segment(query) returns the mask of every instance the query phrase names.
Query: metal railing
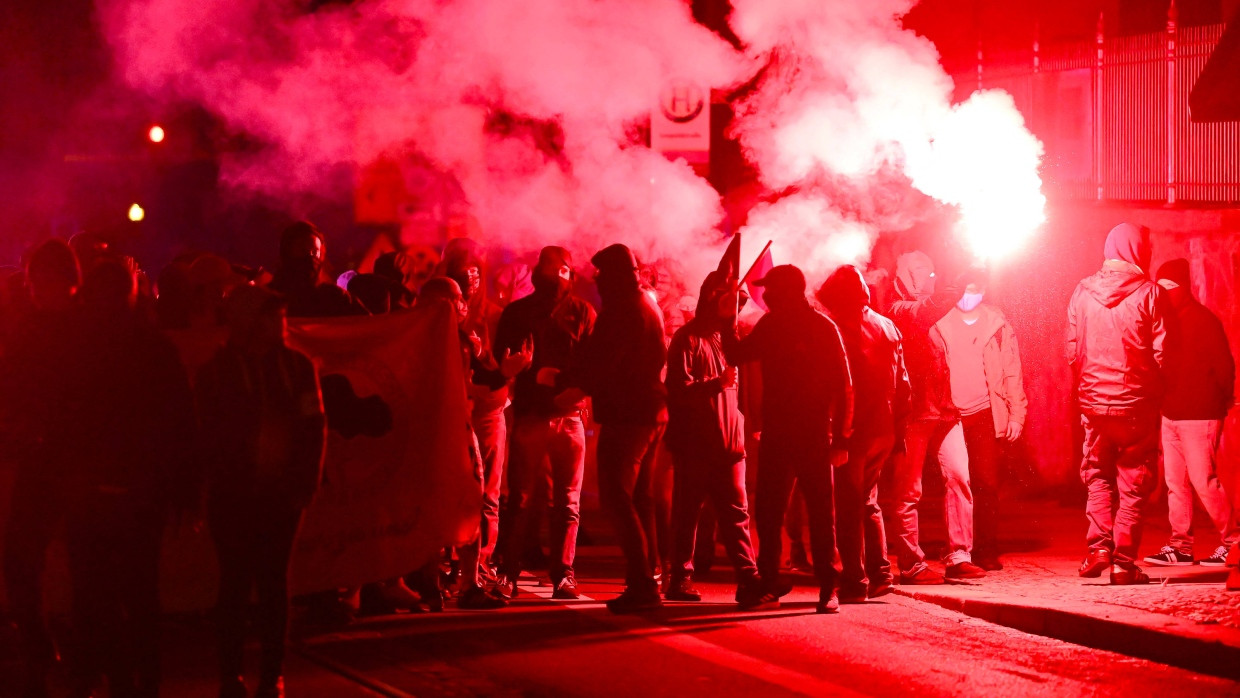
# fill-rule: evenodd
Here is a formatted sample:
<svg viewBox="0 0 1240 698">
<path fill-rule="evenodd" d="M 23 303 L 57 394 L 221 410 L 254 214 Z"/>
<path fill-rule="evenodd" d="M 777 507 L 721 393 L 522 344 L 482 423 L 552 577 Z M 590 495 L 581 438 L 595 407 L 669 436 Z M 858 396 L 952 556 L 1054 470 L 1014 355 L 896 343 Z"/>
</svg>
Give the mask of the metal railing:
<svg viewBox="0 0 1240 698">
<path fill-rule="evenodd" d="M 1223 32 L 1223 25 L 1178 28 L 1173 2 L 1165 32 L 1125 37 L 1105 37 L 1101 16 L 1095 41 L 1043 46 L 1036 39 L 1028 51 L 986 54 L 979 45 L 976 65 L 953 67 L 958 100 L 978 89 L 1000 88 L 1010 92 L 1032 131 L 1042 140 L 1045 150 L 1043 177 L 1047 194 L 1082 199 L 1202 204 L 1232 204 L 1240 202 L 1240 123 L 1197 123 L 1190 120 L 1188 95 Z"/>
</svg>

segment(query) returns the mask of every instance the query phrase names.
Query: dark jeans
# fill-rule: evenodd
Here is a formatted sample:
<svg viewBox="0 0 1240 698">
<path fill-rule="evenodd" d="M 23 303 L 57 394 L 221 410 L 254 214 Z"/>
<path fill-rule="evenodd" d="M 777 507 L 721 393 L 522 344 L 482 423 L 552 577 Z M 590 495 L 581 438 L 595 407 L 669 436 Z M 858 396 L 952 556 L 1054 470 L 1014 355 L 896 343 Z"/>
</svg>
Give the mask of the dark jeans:
<svg viewBox="0 0 1240 698">
<path fill-rule="evenodd" d="M 579 415 L 552 418 L 521 417 L 516 420 L 512 441 L 509 474 L 509 517 L 505 523 L 510 528 L 503 538 L 504 543 L 502 572 L 515 581 L 521 572 L 522 554 L 527 546 L 529 530 L 538 513 L 532 510 L 536 504 L 539 485 L 549 478 L 551 482 L 551 500 L 550 525 L 551 557 L 550 576 L 555 583 L 573 570 L 577 538 L 580 522 L 580 499 L 584 475 L 586 449 L 584 425 Z"/>
<path fill-rule="evenodd" d="M 717 536 L 722 540 L 740 583 L 756 576 L 757 571 L 749 529 L 748 508 L 745 487 L 745 464 L 743 459 L 731 464 L 703 459 L 693 452 L 675 453 L 672 519 L 673 547 L 671 561 L 673 577 L 691 577 L 694 570 L 694 556 L 698 525 L 705 503 L 710 499 L 716 513 Z"/>
<path fill-rule="evenodd" d="M 962 417 L 961 421 L 968 457 L 970 480 L 974 501 L 974 541 L 972 554 L 974 558 L 991 558 L 999 556 L 998 533 L 999 521 L 999 443 L 995 433 L 995 426 L 992 411 L 988 408 L 977 413 Z"/>
<path fill-rule="evenodd" d="M 1156 412 L 1149 415 L 1120 417 L 1083 414 L 1082 420 L 1085 431 L 1081 477 L 1088 490 L 1086 512 L 1089 525 L 1086 541 L 1090 549 L 1107 549 L 1112 551 L 1115 560 L 1130 563 L 1136 561 L 1142 529 L 1142 509 L 1156 486 L 1160 428 L 1159 416 Z"/>
<path fill-rule="evenodd" d="M 72 613 L 75 639 L 69 660 L 74 691 L 82 691 L 93 685 L 100 676 L 106 676 L 112 696 L 156 696 L 159 689 L 160 673 L 158 572 L 164 522 L 163 508 L 146 499 L 127 494 L 92 493 L 69 517 L 66 538 L 73 598 Z"/>
<path fill-rule="evenodd" d="M 653 481 L 656 454 L 666 423 L 644 425 L 607 423 L 600 426 L 597 453 L 600 503 L 610 514 L 626 560 L 626 587 L 640 591 L 657 591 L 649 551 L 653 547 L 650 542 L 657 539 L 654 520 Z"/>
<path fill-rule="evenodd" d="M 43 463 L 22 463 L 19 467 L 11 495 L 10 511 L 5 530 L 3 572 L 9 610 L 17 627 L 23 664 L 28 675 L 26 681 L 36 687 L 44 682 L 55 659 L 55 649 L 43 609 L 43 581 L 47 550 L 57 531 L 65 510 L 64 496 L 60 492 L 61 487 L 39 473 L 47 465 Z"/>
<path fill-rule="evenodd" d="M 893 448 L 894 434 L 872 437 L 854 436 L 850 445 L 848 464 L 836 470 L 834 495 L 838 536 L 838 548 L 842 567 L 840 581 L 841 588 L 850 593 L 866 592 L 870 583 L 890 582 L 893 577 L 888 557 L 883 517 L 878 501 L 878 484 L 883 468 Z"/>
<path fill-rule="evenodd" d="M 288 567 L 304 510 L 260 501 L 212 502 L 209 511 L 211 531 L 215 543 L 220 572 L 218 607 L 219 672 L 222 679 L 229 680 L 242 674 L 246 613 L 252 587 L 256 589 L 258 602 L 256 623 L 261 649 L 260 674 L 262 682 L 270 682 L 282 674 L 289 610 Z"/>
<path fill-rule="evenodd" d="M 764 433 L 760 447 L 760 465 L 757 477 L 756 520 L 759 543 L 758 568 L 764 584 L 773 589 L 778 582 L 782 551 L 781 531 L 785 514 L 794 485 L 800 483 L 809 521 L 811 552 L 814 562 L 814 571 L 823 592 L 837 588 L 836 548 L 833 494 L 833 475 L 827 449 L 818 438 L 802 440 L 794 437 L 779 436 Z"/>
</svg>

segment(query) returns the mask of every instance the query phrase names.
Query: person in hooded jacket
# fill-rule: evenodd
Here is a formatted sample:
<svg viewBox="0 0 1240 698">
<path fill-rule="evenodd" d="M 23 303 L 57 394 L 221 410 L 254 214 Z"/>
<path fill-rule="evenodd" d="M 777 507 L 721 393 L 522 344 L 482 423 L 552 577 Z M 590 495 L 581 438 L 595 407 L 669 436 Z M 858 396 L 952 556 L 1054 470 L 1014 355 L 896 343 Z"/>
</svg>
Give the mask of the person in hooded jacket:
<svg viewBox="0 0 1240 698">
<path fill-rule="evenodd" d="M 1066 350 L 1068 361 L 1075 375 L 1077 398 L 1085 433 L 1081 477 L 1087 488 L 1088 554 L 1078 570 L 1081 577 L 1097 578 L 1108 569 L 1111 584 L 1140 584 L 1150 579 L 1136 564 L 1142 529 L 1142 511 L 1155 486 L 1160 430 L 1160 409 L 1164 392 L 1172 313 L 1163 290 L 1148 278 L 1152 250 L 1148 229 L 1124 222 L 1111 230 L 1106 239 L 1102 269 L 1079 283 L 1069 301 Z"/>
<path fill-rule="evenodd" d="M 970 480 L 973 492 L 973 562 L 987 572 L 1001 570 L 998 542 L 999 514 L 999 441 L 1015 442 L 1021 435 L 1027 412 L 1027 403 L 1016 335 L 1001 311 L 983 302 L 986 286 L 979 280 L 968 284 L 961 299 L 935 326 L 943 340 L 947 359 L 952 401 L 959 413 Z"/>
<path fill-rule="evenodd" d="M 326 420 L 316 368 L 308 357 L 286 345 L 286 299 L 266 288 L 244 285 L 230 292 L 223 312 L 229 331 L 227 343 L 198 371 L 195 386 L 201 430 L 201 453 L 206 477 L 207 511 L 220 569 L 218 608 L 220 696 L 247 696 L 241 673 L 246 612 L 252 587 L 257 588 L 257 629 L 261 643 L 260 682 L 255 697 L 283 696 L 283 663 L 288 620 L 288 567 L 302 517 L 320 485 L 326 440 Z"/>
<path fill-rule="evenodd" d="M 728 361 L 734 365 L 759 360 L 762 374 L 762 433 L 756 497 L 756 514 L 759 542 L 758 568 L 765 588 L 761 604 L 776 604 L 792 587 L 779 582 L 783 523 L 793 487 L 798 481 L 802 485 L 809 520 L 811 549 L 819 588 L 818 613 L 837 613 L 839 608 L 833 492 L 833 469 L 846 465 L 853 418 L 853 385 L 843 342 L 835 323 L 812 307 L 807 297 L 804 273 L 794 265 L 779 265 L 755 282 L 764 288 L 764 299 L 770 310 L 744 339 L 737 338 L 734 315 L 728 319 L 729 326 L 722 338 Z"/>
<path fill-rule="evenodd" d="M 195 434 L 194 403 L 189 381 L 175 346 L 137 311 L 138 281 L 135 267 L 127 259 L 103 258 L 85 276 L 83 286 L 83 339 L 79 382 L 70 389 L 81 408 L 72 439 L 80 498 L 67 514 L 66 543 L 73 596 L 73 623 L 80 640 L 76 652 L 69 655 L 72 678 L 71 695 L 88 695 L 100 675 L 106 676 L 111 696 L 156 696 L 160 684 L 159 603 L 159 560 L 165 525 L 170 514 L 186 512 L 196 507 L 196 478 L 192 450 Z"/>
<path fill-rule="evenodd" d="M 895 443 L 903 440 L 908 416 L 911 390 L 904 358 L 902 337 L 893 322 L 869 308 L 869 288 L 860 270 L 852 265 L 844 265 L 835 270 L 822 285 L 817 296 L 840 331 L 848 358 L 854 387 L 854 431 L 849 443 L 849 461 L 836 471 L 835 496 L 837 540 L 841 564 L 840 599 L 841 603 L 859 603 L 891 593 L 894 580 L 889 560 L 882 512 L 878 500 L 878 481 Z"/>
<path fill-rule="evenodd" d="M 559 408 L 570 407 L 591 396 L 599 429 L 598 451 L 599 499 L 611 515 L 626 559 L 626 589 L 606 604 L 613 613 L 637 612 L 659 607 L 662 601 L 654 575 L 651 551 L 657 549 L 653 486 L 655 458 L 667 424 L 666 389 L 662 381 L 667 356 L 663 318 L 654 300 L 641 289 L 636 258 L 627 246 L 617 243 L 597 252 L 590 260 L 597 270 L 595 279 L 603 305 L 593 332 L 582 348 L 579 363 L 572 371 L 567 389 L 554 399 Z"/>
<path fill-rule="evenodd" d="M 509 503 L 505 521 L 503 561 L 496 590 L 510 598 L 517 593 L 515 583 L 520 573 L 539 482 L 550 474 L 552 485 L 551 529 L 553 598 L 568 599 L 578 598 L 574 567 L 586 451 L 584 399 L 560 406 L 554 398 L 565 389 L 572 367 L 579 363 L 583 345 L 594 332 L 596 315 L 592 306 L 573 291 L 574 273 L 571 254 L 564 247 L 548 246 L 541 251 L 532 276 L 535 292 L 512 302 L 503 309 L 496 335 L 496 349 L 513 354 L 532 350 L 532 364 L 516 375 L 512 387 L 513 430 L 509 466 Z"/>
<path fill-rule="evenodd" d="M 1234 518 L 1230 498 L 1217 471 L 1217 458 L 1225 418 L 1234 404 L 1235 364 L 1222 322 L 1192 295 L 1188 259 L 1176 259 L 1163 264 L 1157 272 L 1158 285 L 1164 288 L 1175 314 L 1178 343 L 1168 362 L 1168 384 L 1162 407 L 1161 438 L 1165 481 L 1167 485 L 1171 540 L 1156 554 L 1145 558 L 1146 562 L 1157 565 L 1189 565 L 1224 566 L 1229 548 L 1240 541 L 1240 523 Z M 1194 491 L 1220 534 L 1221 543 L 1209 556 L 1197 562 L 1192 553 L 1193 495 Z"/>
<path fill-rule="evenodd" d="M 331 317 L 369 314 L 366 308 L 346 290 L 331 282 L 324 279 L 323 270 L 326 252 L 325 247 L 325 236 L 311 222 L 299 221 L 286 227 L 280 235 L 280 266 L 269 284 L 270 288 L 286 297 L 288 317 Z"/>
<path fill-rule="evenodd" d="M 691 586 L 698 521 L 708 498 L 714 504 L 719 538 L 723 544 L 737 574 L 736 600 L 744 607 L 756 607 L 762 592 L 751 543 L 745 481 L 744 422 L 737 401 L 738 376 L 736 367 L 728 365 L 721 345 L 724 322 L 719 313 L 719 301 L 728 291 L 727 279 L 719 272 L 711 272 L 703 282 L 693 318 L 674 333 L 670 343 L 666 379 L 669 417 L 665 443 L 674 461 L 673 478 L 671 578 L 665 596 L 668 600 L 701 601 L 701 595 Z"/>
<path fill-rule="evenodd" d="M 911 408 L 904 443 L 896 442 L 892 457 L 893 473 L 895 535 L 893 541 L 900 569 L 900 584 L 942 584 L 945 577 L 928 566 L 920 542 L 918 507 L 922 494 L 922 478 L 927 453 L 935 454 L 946 483 L 945 506 L 949 547 L 944 562 L 952 576 L 975 577 L 985 572 L 971 563 L 972 525 L 970 486 L 966 451 L 958 411 L 952 401 L 944 340 L 935 324 L 945 316 L 962 296 L 959 281 L 937 291 L 933 261 L 925 254 L 915 250 L 900 256 L 897 261 L 895 297 L 887 313 L 902 334 L 911 390 Z"/>
<path fill-rule="evenodd" d="M 27 262 L 25 279 L 30 305 L 14 325 L 22 327 L 8 338 L 0 365 L 0 393 L 6 450 L 16 465 L 3 547 L 3 574 L 9 610 L 17 631 L 24 676 L 14 679 L 25 695 L 39 696 L 47 694 L 47 678 L 56 658 L 56 649 L 44 612 L 43 576 L 48 546 L 59 533 L 66 512 L 75 508 L 77 490 L 72 479 L 76 445 L 75 430 L 81 419 L 82 406 L 73 391 L 79 380 L 83 320 L 80 301 L 81 274 L 78 261 L 69 245 L 53 238 L 34 248 Z"/>
</svg>

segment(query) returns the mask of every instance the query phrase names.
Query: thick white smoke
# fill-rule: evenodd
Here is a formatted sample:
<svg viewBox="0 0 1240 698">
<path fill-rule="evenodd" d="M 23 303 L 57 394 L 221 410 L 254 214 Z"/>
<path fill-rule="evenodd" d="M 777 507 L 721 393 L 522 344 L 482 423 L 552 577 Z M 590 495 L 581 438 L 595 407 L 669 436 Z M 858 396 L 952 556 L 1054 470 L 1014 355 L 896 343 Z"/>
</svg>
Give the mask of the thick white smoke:
<svg viewBox="0 0 1240 698">
<path fill-rule="evenodd" d="M 719 87 L 745 78 L 745 61 L 726 42 L 693 20 L 686 5 L 676 0 L 548 0 L 518 3 L 501 0 L 374 0 L 304 14 L 286 2 L 263 0 L 109 0 L 101 13 L 125 79 L 149 92 L 200 102 L 232 126 L 269 144 L 258 156 L 225 163 L 224 177 L 232 184 L 280 196 L 315 188 L 338 165 L 364 166 L 382 155 L 398 159 L 414 153 L 457 180 L 485 236 L 522 249 L 560 242 L 585 253 L 621 239 L 649 257 L 669 257 L 700 250 L 722 215 L 718 194 L 686 165 L 670 162 L 641 145 L 633 129 L 648 116 L 659 88 L 673 77 Z M 559 152 L 552 152 L 527 128 L 500 132 L 485 125 L 497 113 L 559 125 Z"/>
<path fill-rule="evenodd" d="M 927 195 L 960 210 L 960 235 L 980 257 L 1012 250 L 1041 222 L 1040 149 L 1007 96 L 986 92 L 957 107 L 950 104 L 951 84 L 931 43 L 899 25 L 913 0 L 733 0 L 732 27 L 746 46 L 741 53 L 692 19 L 687 3 L 677 0 L 379 0 L 324 6 L 311 14 L 287 0 L 100 0 L 102 22 L 126 81 L 152 94 L 201 103 L 231 126 L 267 145 L 257 153 L 224 162 L 224 178 L 232 185 L 283 197 L 316 188 L 342 166 L 363 167 L 381 157 L 424 162 L 458 182 L 484 237 L 524 250 L 559 242 L 583 254 L 621 240 L 649 259 L 675 259 L 685 270 L 690 289 L 718 257 L 719 196 L 702 177 L 646 148 L 636 128 L 647 118 L 658 88 L 674 77 L 721 89 L 739 85 L 764 68 L 755 88 L 739 105 L 734 131 L 767 190 L 784 194 L 750 215 L 745 246 L 747 260 L 770 238 L 777 262 L 796 262 L 818 277 L 839 263 L 865 261 L 878 230 L 902 230 L 918 216 Z M 492 122 L 501 113 L 519 120 L 512 128 L 494 128 Z"/>
<path fill-rule="evenodd" d="M 857 197 L 909 199 L 901 190 L 911 187 L 959 210 L 958 232 L 969 249 L 980 258 L 991 258 L 1014 249 L 1041 224 L 1044 204 L 1037 172 L 1042 146 L 1027 130 L 1010 97 L 1003 93 L 979 93 L 960 106 L 951 105 L 952 81 L 940 66 L 932 43 L 901 27 L 900 18 L 916 3 L 909 0 L 871 0 L 867 2 L 800 0 L 735 0 L 731 24 L 752 54 L 767 56 L 767 68 L 754 92 L 743 102 L 734 132 L 767 186 L 777 191 L 795 187 L 802 192 L 755 217 L 750 226 L 757 238 L 790 235 L 786 260 L 805 264 L 809 271 L 820 274 L 843 262 L 865 262 L 872 246 L 858 242 L 862 234 L 907 227 L 909 207 L 853 206 Z M 813 236 L 811 242 L 799 239 L 798 234 Z"/>
</svg>

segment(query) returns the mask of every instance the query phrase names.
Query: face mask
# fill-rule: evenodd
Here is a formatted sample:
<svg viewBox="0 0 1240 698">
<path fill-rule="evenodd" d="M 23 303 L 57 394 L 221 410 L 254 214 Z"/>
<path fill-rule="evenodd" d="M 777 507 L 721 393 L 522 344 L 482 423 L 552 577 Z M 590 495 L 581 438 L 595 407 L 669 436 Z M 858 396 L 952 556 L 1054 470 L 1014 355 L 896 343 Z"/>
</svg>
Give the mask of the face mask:
<svg viewBox="0 0 1240 698">
<path fill-rule="evenodd" d="M 969 312 L 975 309 L 979 306 L 983 299 L 984 294 L 980 293 L 969 293 L 965 292 L 956 306 L 963 312 Z"/>
</svg>

